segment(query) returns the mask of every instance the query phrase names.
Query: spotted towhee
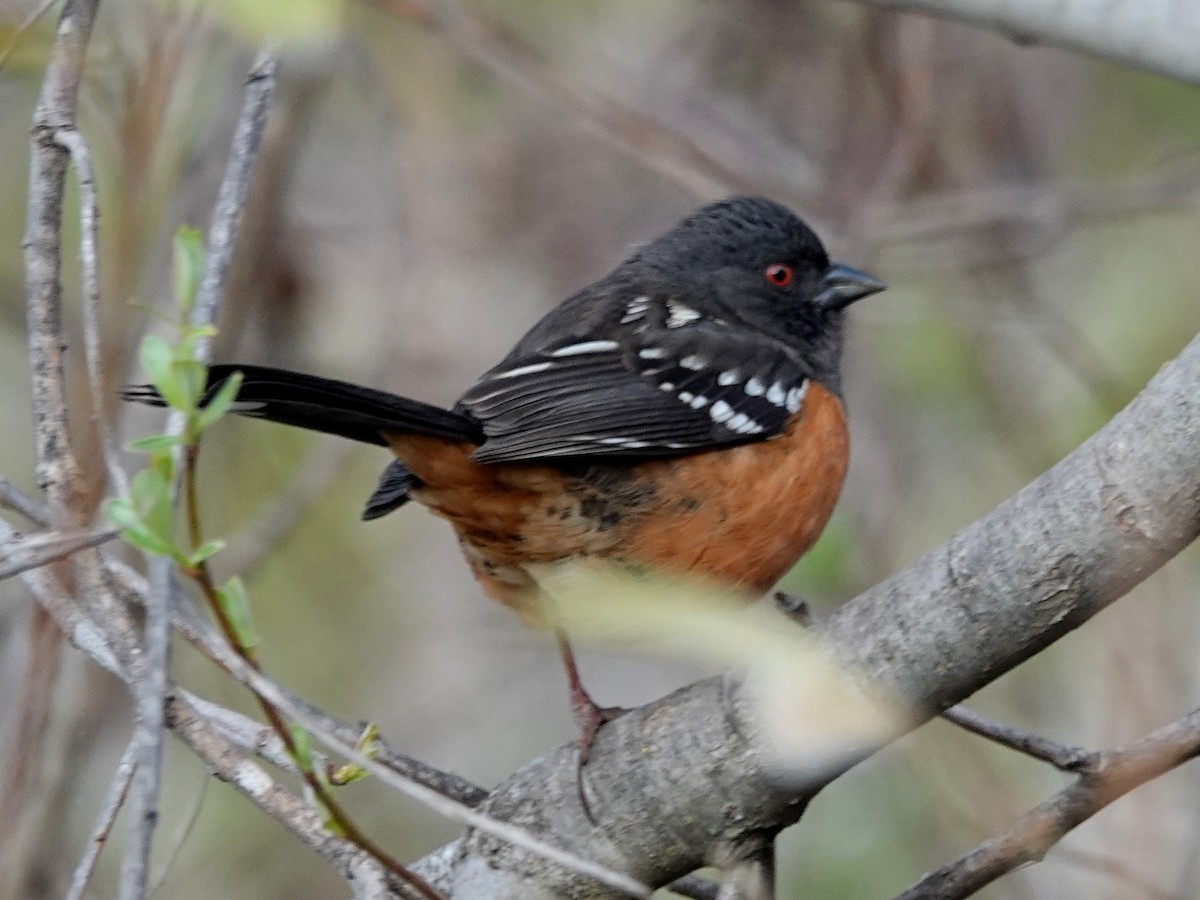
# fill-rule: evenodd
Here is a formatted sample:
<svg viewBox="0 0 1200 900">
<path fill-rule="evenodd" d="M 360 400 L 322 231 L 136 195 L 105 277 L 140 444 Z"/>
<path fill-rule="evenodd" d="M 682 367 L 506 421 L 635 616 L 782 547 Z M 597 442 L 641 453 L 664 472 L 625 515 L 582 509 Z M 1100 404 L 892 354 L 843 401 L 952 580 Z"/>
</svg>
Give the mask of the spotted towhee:
<svg viewBox="0 0 1200 900">
<path fill-rule="evenodd" d="M 537 565 L 587 557 L 677 574 L 702 576 L 751 596 L 767 590 L 813 544 L 832 512 L 847 468 L 848 442 L 839 371 L 846 306 L 885 287 L 877 279 L 829 260 L 819 238 L 791 211 L 767 198 L 737 197 L 702 208 L 550 312 L 448 410 L 382 391 L 294 372 L 247 365 L 216 365 L 208 371 L 211 392 L 236 370 L 244 375 L 235 412 L 389 447 L 394 455 L 363 515 L 372 520 L 414 499 L 451 523 L 476 578 L 492 597 L 536 619 L 536 586 L 530 573 Z M 581 688 L 568 645 L 561 642 L 581 730 L 581 763 L 604 716 Z M 128 389 L 127 399 L 162 405 L 152 386 Z"/>
</svg>

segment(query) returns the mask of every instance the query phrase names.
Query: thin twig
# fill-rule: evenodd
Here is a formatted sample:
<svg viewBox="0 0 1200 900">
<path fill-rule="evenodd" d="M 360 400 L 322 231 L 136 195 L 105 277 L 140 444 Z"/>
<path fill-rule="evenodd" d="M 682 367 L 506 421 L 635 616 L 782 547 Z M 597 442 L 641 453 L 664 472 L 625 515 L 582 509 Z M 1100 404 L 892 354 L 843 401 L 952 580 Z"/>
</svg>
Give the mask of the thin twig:
<svg viewBox="0 0 1200 900">
<path fill-rule="evenodd" d="M 136 767 L 134 742 L 131 740 L 123 754 L 96 818 L 96 823 L 88 845 L 76 868 L 65 900 L 82 900 L 100 855 L 106 843 L 116 817 L 125 800 Z"/>
<path fill-rule="evenodd" d="M 699 196 L 711 198 L 731 193 L 764 190 L 762 180 L 733 170 L 705 150 L 697 141 L 612 95 L 584 84 L 574 83 L 548 65 L 531 46 L 498 21 L 465 4 L 440 0 L 367 0 L 371 6 L 393 16 L 431 29 L 462 55 L 492 72 L 496 76 L 561 107 L 579 122 L 620 151 Z M 809 193 L 817 180 L 808 161 L 793 157 L 788 168 L 774 173 L 779 184 L 776 193 Z M 747 155 L 758 149 L 747 147 Z"/>
<path fill-rule="evenodd" d="M 248 75 L 243 106 L 233 140 L 231 154 L 221 186 L 206 242 L 205 263 L 191 315 L 191 323 L 194 327 L 215 323 L 222 296 L 249 188 L 253 167 L 265 128 L 270 101 L 275 88 L 278 60 L 273 50 L 267 48 L 259 52 Z M 205 338 L 197 346 L 196 358 L 206 362 L 209 357 L 211 341 Z"/>
<path fill-rule="evenodd" d="M 111 527 L 45 532 L 19 536 L 7 541 L 0 541 L 0 580 L 67 557 L 84 549 L 94 547 L 115 538 L 119 533 L 118 529 Z"/>
<path fill-rule="evenodd" d="M 222 570 L 238 574 L 245 580 L 250 578 L 253 571 L 303 520 L 303 514 L 343 471 L 356 448 L 349 442 L 319 441 L 318 445 L 300 465 L 288 482 L 257 516 L 255 520 L 231 538 L 227 549 L 222 555 Z"/>
<path fill-rule="evenodd" d="M 168 726 L 181 737 L 218 777 L 234 786 L 321 856 L 336 866 L 348 877 L 375 879 L 382 872 L 374 860 L 343 839 L 329 832 L 322 820 L 308 803 L 278 785 L 190 705 L 186 692 L 175 692 L 168 695 L 166 706 Z M 23 578 L 41 607 L 47 611 L 71 644 L 126 683 L 133 683 L 135 677 L 117 656 L 109 642 L 109 636 L 78 607 L 49 569 L 41 568 L 24 573 Z M 0 521 L 0 539 L 13 535 L 6 524 Z"/>
<path fill-rule="evenodd" d="M 43 0 L 42 4 L 30 12 L 14 31 L 8 44 L 0 54 L 0 72 L 4 69 L 9 59 L 26 33 L 39 22 L 58 0 Z"/>
<path fill-rule="evenodd" d="M 361 730 L 330 715 L 260 672 L 255 680 L 243 680 L 235 652 L 217 633 L 209 621 L 201 616 L 180 590 L 173 601 L 173 624 L 196 649 L 233 678 L 252 690 L 261 678 L 321 724 L 321 730 L 351 744 L 356 742 Z M 287 756 L 283 743 L 272 728 L 192 697 L 191 701 L 230 741 L 291 772 L 299 772 L 293 760 Z M 488 792 L 454 773 L 441 770 L 400 752 L 381 737 L 376 740 L 376 760 L 397 772 L 468 806 L 476 806 L 486 798 Z M 133 602 L 144 605 L 147 583 L 142 575 L 118 560 L 108 560 L 115 576 L 123 583 Z"/>
<path fill-rule="evenodd" d="M 69 151 L 78 178 L 81 228 L 80 236 L 83 299 L 82 312 L 84 331 L 85 360 L 89 384 L 93 419 L 108 475 L 119 494 L 126 498 L 129 494 L 128 477 L 120 461 L 106 414 L 107 392 L 103 383 L 100 316 L 101 302 L 101 284 L 99 268 L 97 191 L 89 147 L 81 132 L 65 127 L 54 134 L 55 142 Z"/>
<path fill-rule="evenodd" d="M 957 705 L 944 710 L 941 717 L 966 730 L 1004 746 L 1052 765 L 1065 772 L 1078 772 L 1092 766 L 1097 759 L 1097 755 L 1084 749 L 1064 744 L 997 722 L 961 705 Z"/>
<path fill-rule="evenodd" d="M 954 900 L 970 896 L 1003 875 L 1021 866 L 1043 859 L 1053 846 L 1074 828 L 1135 788 L 1175 768 L 1200 754 L 1200 709 L 1150 734 L 1126 749 L 1103 752 L 1097 755 L 1095 764 L 1072 784 L 1032 810 L 1004 831 L 990 838 L 952 862 L 929 874 L 897 896 L 896 900 Z"/>
<path fill-rule="evenodd" d="M 41 501 L 23 491 L 6 478 L 0 477 L 0 506 L 16 511 L 32 522 L 44 527 L 48 527 L 50 523 L 50 512 Z"/>
<path fill-rule="evenodd" d="M 137 686 L 137 718 L 138 770 L 135 777 L 130 824 L 131 836 L 122 873 L 122 900 L 138 900 L 145 895 L 148 883 L 148 861 L 157 814 L 156 810 L 160 788 L 164 714 L 170 647 L 172 581 L 175 563 L 167 557 L 153 557 L 150 562 L 150 580 L 144 629 L 145 666 Z M 274 86 L 277 62 L 273 52 L 261 50 L 248 77 L 244 103 L 208 236 L 204 270 L 190 318 L 192 326 L 210 325 L 215 321 L 257 150 L 260 143 Z M 166 433 L 178 435 L 183 431 L 182 415 L 171 415 Z M 197 347 L 196 357 L 206 360 L 211 340 L 203 339 Z M 181 453 L 175 452 L 176 471 L 180 470 Z"/>
<path fill-rule="evenodd" d="M 293 698 L 239 657 L 229 654 L 226 661 L 229 670 L 275 708 L 302 725 L 332 751 L 357 763 L 386 784 L 451 820 L 493 835 L 516 846 L 636 897 L 648 897 L 651 889 L 635 880 L 547 843 L 522 829 L 495 819 L 408 776 L 400 773 L 361 752 L 353 743 L 327 730 L 324 722 L 303 705 L 293 702 Z"/>
</svg>

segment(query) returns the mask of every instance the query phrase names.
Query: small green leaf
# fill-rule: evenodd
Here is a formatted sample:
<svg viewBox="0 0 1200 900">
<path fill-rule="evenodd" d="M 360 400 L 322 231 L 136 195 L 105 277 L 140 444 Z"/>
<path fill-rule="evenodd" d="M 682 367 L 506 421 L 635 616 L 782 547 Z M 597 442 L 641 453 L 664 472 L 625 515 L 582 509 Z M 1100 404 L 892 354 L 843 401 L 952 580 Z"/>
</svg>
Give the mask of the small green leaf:
<svg viewBox="0 0 1200 900">
<path fill-rule="evenodd" d="M 348 763 L 330 772 L 328 781 L 335 786 L 342 786 L 354 783 L 366 778 L 368 774 L 364 768 L 354 763 Z"/>
<path fill-rule="evenodd" d="M 131 502 L 122 498 L 112 498 L 107 501 L 104 511 L 107 518 L 115 525 L 123 529 L 133 528 L 141 525 L 141 518 L 134 508 Z"/>
<path fill-rule="evenodd" d="M 305 728 L 297 723 L 290 723 L 289 728 L 293 743 L 296 762 L 304 772 L 309 772 L 313 770 L 310 736 Z"/>
<path fill-rule="evenodd" d="M 217 590 L 218 601 L 222 610 L 230 622 L 234 635 L 242 649 L 248 650 L 257 646 L 259 639 L 254 628 L 248 597 L 243 583 L 240 578 L 234 577 Z"/>
<path fill-rule="evenodd" d="M 149 379 L 170 407 L 178 409 L 184 408 L 183 403 L 184 398 L 176 376 L 174 364 L 174 350 L 167 341 L 156 335 L 147 335 L 142 341 L 140 349 L 140 362 Z"/>
<path fill-rule="evenodd" d="M 207 378 L 207 370 L 204 364 L 195 359 L 187 358 L 177 358 L 172 365 L 172 371 L 177 381 L 181 398 L 181 404 L 177 408 L 189 413 L 193 411 L 198 407 L 204 392 Z"/>
<path fill-rule="evenodd" d="M 110 521 L 122 529 L 122 538 L 132 545 L 148 553 L 163 556 L 175 556 L 175 551 L 173 545 L 146 526 L 132 506 L 126 500 L 114 499 L 107 504 L 105 512 Z"/>
<path fill-rule="evenodd" d="M 195 298 L 203 271 L 205 254 L 202 236 L 198 230 L 184 226 L 178 229 L 173 241 L 173 277 L 175 298 L 185 312 L 190 310 Z"/>
<path fill-rule="evenodd" d="M 377 723 L 373 722 L 368 722 L 364 727 L 356 743 L 356 748 L 362 753 L 370 758 L 374 759 L 378 751 L 379 743 L 378 735 L 379 731 Z"/>
<path fill-rule="evenodd" d="M 187 564 L 190 568 L 194 568 L 220 551 L 226 546 L 226 541 L 219 539 L 215 539 L 202 545 L 191 553 L 188 557 Z"/>
<path fill-rule="evenodd" d="M 131 452 L 154 452 L 162 450 L 169 450 L 184 443 L 182 435 L 159 434 L 140 438 L 130 442 L 127 447 Z"/>
<path fill-rule="evenodd" d="M 161 466 L 153 465 L 136 473 L 131 483 L 131 494 L 135 508 L 145 529 L 155 534 L 159 540 L 169 547 L 173 547 L 174 522 L 175 518 L 171 495 L 171 477 Z M 169 555 L 175 555 L 173 548 Z"/>
<path fill-rule="evenodd" d="M 210 427 L 226 413 L 235 400 L 243 380 L 242 372 L 235 372 L 224 381 L 217 392 L 198 414 L 194 423 L 194 431 L 196 435 Z"/>
</svg>

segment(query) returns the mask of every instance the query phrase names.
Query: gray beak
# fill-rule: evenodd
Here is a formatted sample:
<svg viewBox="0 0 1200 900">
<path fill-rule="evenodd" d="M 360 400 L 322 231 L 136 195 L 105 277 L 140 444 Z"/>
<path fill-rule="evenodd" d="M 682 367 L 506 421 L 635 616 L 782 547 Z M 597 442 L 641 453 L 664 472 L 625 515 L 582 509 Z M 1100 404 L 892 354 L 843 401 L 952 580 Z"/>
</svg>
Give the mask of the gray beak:
<svg viewBox="0 0 1200 900">
<path fill-rule="evenodd" d="M 817 304 L 829 310 L 840 310 L 858 300 L 885 290 L 887 285 L 866 273 L 838 263 L 832 263 L 827 270 L 823 279 L 822 288 L 814 300 Z"/>
</svg>

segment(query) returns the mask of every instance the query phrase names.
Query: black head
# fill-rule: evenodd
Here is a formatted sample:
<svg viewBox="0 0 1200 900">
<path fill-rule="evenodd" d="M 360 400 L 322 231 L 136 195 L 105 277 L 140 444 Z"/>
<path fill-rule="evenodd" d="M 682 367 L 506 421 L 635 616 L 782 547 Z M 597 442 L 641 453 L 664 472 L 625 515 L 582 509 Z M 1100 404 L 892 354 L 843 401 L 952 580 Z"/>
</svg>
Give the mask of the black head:
<svg viewBox="0 0 1200 900">
<path fill-rule="evenodd" d="M 855 301 L 885 289 L 884 284 L 871 276 L 830 260 L 819 238 L 804 221 L 780 203 L 761 197 L 735 197 L 705 206 L 684 219 L 670 231 L 640 249 L 625 265 L 646 267 L 673 277 L 699 281 L 714 287 L 720 302 L 740 320 L 795 347 L 811 375 L 836 390 L 839 386 L 837 374 L 843 338 L 844 309 Z"/>
</svg>

